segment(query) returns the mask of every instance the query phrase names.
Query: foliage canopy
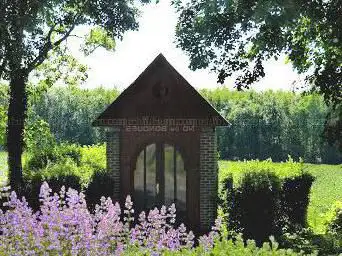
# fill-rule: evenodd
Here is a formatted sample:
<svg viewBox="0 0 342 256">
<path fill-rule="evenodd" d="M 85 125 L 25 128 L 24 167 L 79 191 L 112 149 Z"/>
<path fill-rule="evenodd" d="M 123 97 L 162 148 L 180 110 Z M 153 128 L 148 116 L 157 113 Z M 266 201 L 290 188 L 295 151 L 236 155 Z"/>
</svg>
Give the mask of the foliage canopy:
<svg viewBox="0 0 342 256">
<path fill-rule="evenodd" d="M 341 30 L 342 18 L 342 6 L 340 0 L 300 0 L 296 1 L 288 0 L 279 1 L 271 0 L 221 0 L 210 0 L 186 1 L 174 0 L 174 4 L 178 10 L 179 16 L 176 33 L 178 45 L 190 55 L 190 68 L 195 69 L 210 67 L 218 73 L 218 82 L 223 83 L 227 77 L 237 73 L 236 85 L 237 89 L 249 88 L 251 84 L 265 75 L 263 63 L 268 59 L 280 57 L 284 53 L 297 72 L 306 75 L 306 82 L 312 86 L 313 90 L 317 90 L 324 95 L 327 102 L 338 104 L 342 98 L 342 73 L 341 69 L 342 57 L 342 34 Z"/>
<path fill-rule="evenodd" d="M 107 49 L 112 49 L 115 47 L 114 38 L 122 38 L 124 32 L 128 30 L 135 30 L 139 27 L 136 20 L 139 13 L 137 6 L 138 2 L 146 3 L 149 0 L 133 1 L 128 1 L 106 0 L 99 1 L 79 0 L 66 0 L 56 1 L 52 0 L 36 1 L 35 0 L 15 1 L 5 0 L 0 2 L 0 57 L 0 77 L 10 79 L 10 74 L 14 68 L 24 69 L 25 73 L 29 73 L 37 67 L 47 58 L 49 51 L 61 45 L 68 37 L 72 36 L 76 27 L 83 25 L 87 25 L 90 30 L 85 43 L 87 45 L 103 46 Z"/>
</svg>

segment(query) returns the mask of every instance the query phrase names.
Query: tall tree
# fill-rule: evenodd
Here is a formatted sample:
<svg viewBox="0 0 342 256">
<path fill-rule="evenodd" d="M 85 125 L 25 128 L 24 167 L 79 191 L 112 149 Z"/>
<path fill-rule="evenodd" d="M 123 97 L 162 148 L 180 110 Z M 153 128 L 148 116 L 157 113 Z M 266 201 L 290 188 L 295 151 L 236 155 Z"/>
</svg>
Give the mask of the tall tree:
<svg viewBox="0 0 342 256">
<path fill-rule="evenodd" d="M 315 85 L 315 89 L 319 90 L 325 95 L 326 99 L 335 103 L 341 101 L 342 81 L 341 65 L 342 61 L 342 5 L 340 0 L 285 0 L 281 1 L 273 0 L 210 0 L 188 1 L 184 4 L 179 0 L 175 0 L 174 4 L 179 12 L 179 18 L 177 26 L 177 44 L 190 55 L 191 67 L 197 69 L 209 66 L 218 72 L 218 81 L 223 83 L 226 78 L 236 72 L 241 72 L 236 82 L 237 89 L 248 88 L 254 82 L 265 75 L 263 64 L 265 60 L 278 57 L 282 54 L 286 54 L 296 70 L 300 73 L 308 73 L 307 79 Z"/>
<path fill-rule="evenodd" d="M 187 52 L 190 57 L 190 68 L 196 69 L 209 67 L 218 73 L 218 82 L 223 83 L 225 79 L 233 74 L 238 74 L 235 84 L 238 89 L 249 88 L 252 83 L 265 76 L 264 67 L 264 62 L 272 58 L 276 58 L 285 54 L 297 72 L 306 76 L 305 80 L 312 90 L 322 93 L 327 103 L 337 110 L 342 109 L 338 105 L 342 104 L 342 5 L 341 0 L 206 0 L 187 1 L 175 0 L 173 2 L 179 14 L 176 32 L 178 46 Z"/>
<path fill-rule="evenodd" d="M 83 25 L 89 30 L 84 47 L 85 53 L 90 53 L 99 46 L 112 50 L 115 46 L 115 39 L 121 39 L 125 31 L 138 29 L 138 25 L 136 20 L 139 13 L 138 8 L 140 4 L 149 2 L 149 0 L 103 0 L 97 1 L 85 0 L 0 0 L 0 79 L 8 80 L 10 88 L 10 97 L 8 110 L 7 133 L 7 143 L 10 183 L 13 189 L 19 190 L 22 182 L 22 169 L 21 156 L 23 149 L 23 133 L 27 107 L 27 93 L 26 89 L 28 78 L 31 72 L 38 68 L 48 57 L 50 52 L 60 48 L 67 39 L 72 36 L 76 28 Z"/>
</svg>

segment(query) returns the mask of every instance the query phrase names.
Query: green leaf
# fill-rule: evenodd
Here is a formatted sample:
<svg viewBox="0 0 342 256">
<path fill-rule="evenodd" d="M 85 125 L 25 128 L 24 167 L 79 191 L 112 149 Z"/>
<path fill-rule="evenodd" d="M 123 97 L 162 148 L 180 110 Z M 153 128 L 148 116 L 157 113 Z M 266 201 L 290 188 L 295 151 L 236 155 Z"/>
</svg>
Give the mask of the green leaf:
<svg viewBox="0 0 342 256">
<path fill-rule="evenodd" d="M 111 37 L 107 31 L 99 27 L 95 27 L 97 28 L 92 28 L 86 37 L 84 45 L 83 44 L 82 49 L 85 55 L 89 55 L 94 52 L 97 48 L 102 47 L 107 50 L 114 50 L 116 45 L 115 40 Z"/>
</svg>

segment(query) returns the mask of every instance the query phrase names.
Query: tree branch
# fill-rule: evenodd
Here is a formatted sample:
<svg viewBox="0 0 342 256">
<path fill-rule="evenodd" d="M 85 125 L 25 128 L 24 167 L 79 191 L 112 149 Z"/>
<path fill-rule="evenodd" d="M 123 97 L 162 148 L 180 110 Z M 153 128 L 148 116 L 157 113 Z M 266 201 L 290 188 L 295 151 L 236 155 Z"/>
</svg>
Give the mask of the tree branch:
<svg viewBox="0 0 342 256">
<path fill-rule="evenodd" d="M 61 38 L 54 42 L 51 41 L 51 38 L 52 34 L 55 30 L 55 26 L 51 28 L 46 38 L 47 42 L 44 45 L 39 52 L 38 56 L 29 64 L 27 69 L 28 73 L 30 72 L 44 62 L 48 55 L 49 51 L 57 47 L 70 36 L 71 33 L 74 29 L 75 28 L 78 17 L 76 16 L 73 23 L 69 29 Z"/>
<path fill-rule="evenodd" d="M 76 26 L 75 23 L 77 22 L 74 22 L 74 23 L 70 28 L 60 39 L 53 43 L 53 48 L 57 47 L 64 41 L 68 38 L 75 27 Z"/>
<path fill-rule="evenodd" d="M 29 64 L 28 65 L 27 69 L 28 73 L 30 72 L 36 67 L 44 61 L 47 56 L 48 53 L 52 48 L 51 36 L 55 29 L 55 26 L 54 26 L 52 27 L 51 27 L 45 39 L 47 41 L 44 45 L 39 51 L 39 53 L 37 57 Z"/>
</svg>

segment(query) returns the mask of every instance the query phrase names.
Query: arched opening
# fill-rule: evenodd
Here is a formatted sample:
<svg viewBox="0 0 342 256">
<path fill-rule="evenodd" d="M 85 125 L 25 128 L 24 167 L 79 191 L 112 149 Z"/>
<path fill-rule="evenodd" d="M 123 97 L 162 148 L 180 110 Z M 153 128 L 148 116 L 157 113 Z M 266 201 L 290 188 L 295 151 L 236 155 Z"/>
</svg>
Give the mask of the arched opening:
<svg viewBox="0 0 342 256">
<path fill-rule="evenodd" d="M 168 206 L 175 202 L 177 212 L 177 219 L 180 221 L 185 221 L 186 211 L 186 172 L 182 156 L 178 150 L 172 145 L 164 143 L 154 143 L 145 146 L 138 156 L 134 172 L 134 195 L 136 210 L 139 212 L 163 205 Z"/>
</svg>

